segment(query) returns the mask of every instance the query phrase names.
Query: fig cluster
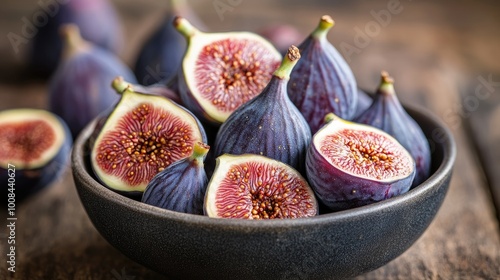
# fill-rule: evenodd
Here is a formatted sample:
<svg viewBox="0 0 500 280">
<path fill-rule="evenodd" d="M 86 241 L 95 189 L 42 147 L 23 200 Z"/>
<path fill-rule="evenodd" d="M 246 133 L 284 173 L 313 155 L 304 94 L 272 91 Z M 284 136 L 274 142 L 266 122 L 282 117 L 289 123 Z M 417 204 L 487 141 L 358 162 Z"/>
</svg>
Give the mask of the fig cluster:
<svg viewBox="0 0 500 280">
<path fill-rule="evenodd" d="M 282 219 L 310 217 L 319 214 L 321 205 L 334 212 L 373 203 L 396 196 L 425 181 L 430 175 L 430 150 L 425 135 L 397 99 L 392 78 L 383 71 L 380 85 L 374 95 L 359 90 L 351 68 L 327 37 L 335 23 L 329 15 L 322 16 L 317 25 L 305 39 L 292 26 L 280 25 L 261 30 L 262 35 L 252 32 L 208 32 L 183 1 L 171 1 L 171 8 L 164 22 L 146 39 L 137 56 L 133 73 L 113 51 L 116 39 L 109 36 L 110 42 L 103 42 L 87 33 L 86 28 L 92 23 L 84 17 L 59 24 L 57 41 L 63 46 L 57 61 L 58 65 L 51 78 L 49 90 L 49 108 L 63 124 L 67 123 L 70 133 L 59 133 L 64 141 L 24 145 L 20 150 L 38 148 L 52 153 L 35 160 L 42 173 L 47 172 L 42 167 L 56 160 L 82 129 L 95 119 L 94 130 L 89 140 L 89 161 L 96 178 L 109 189 L 151 205 L 173 211 L 223 218 L 262 219 Z M 10 138 L 22 137 L 23 129 L 13 129 Z M 115 24 L 110 15 L 110 27 Z M 67 143 L 54 148 L 55 143 Z"/>
<path fill-rule="evenodd" d="M 118 78 L 112 83 L 121 100 L 97 124 L 91 140 L 90 160 L 97 178 L 108 188 L 151 205 L 173 211 L 223 218 L 258 219 L 300 218 L 318 215 L 321 204 L 333 212 L 373 203 L 404 193 L 426 180 L 430 172 L 430 153 L 426 138 L 419 126 L 406 112 L 395 95 L 392 79 L 383 71 L 380 85 L 374 96 L 358 89 L 352 70 L 326 36 L 335 23 L 329 15 L 321 17 L 318 26 L 296 47 L 292 45 L 281 55 L 268 40 L 252 32 L 209 33 L 201 31 L 184 17 L 177 16 L 172 19 L 172 28 L 185 38 L 185 46 L 176 71 L 169 74 L 168 85 L 155 84 L 159 92 Z M 138 62 L 148 64 L 142 52 Z M 151 39 L 146 45 L 155 45 Z"/>
</svg>

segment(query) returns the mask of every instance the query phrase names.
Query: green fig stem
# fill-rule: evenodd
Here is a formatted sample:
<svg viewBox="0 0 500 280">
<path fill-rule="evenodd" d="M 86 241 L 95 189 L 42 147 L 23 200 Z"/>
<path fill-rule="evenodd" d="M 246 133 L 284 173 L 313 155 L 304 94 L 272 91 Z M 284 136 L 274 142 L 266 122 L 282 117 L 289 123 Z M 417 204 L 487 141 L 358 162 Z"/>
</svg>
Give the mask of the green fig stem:
<svg viewBox="0 0 500 280">
<path fill-rule="evenodd" d="M 334 25 L 335 23 L 333 19 L 328 15 L 323 15 L 325 16 L 322 16 L 318 25 L 316 29 L 312 32 L 311 36 L 318 39 L 326 39 L 327 35 L 329 31 Z"/>
<path fill-rule="evenodd" d="M 381 83 L 378 90 L 379 93 L 387 95 L 394 95 L 395 93 L 394 85 L 394 81 L 392 77 L 389 76 L 388 72 L 384 71 L 382 71 L 381 74 Z"/>
<path fill-rule="evenodd" d="M 186 19 L 182 17 L 178 16 L 177 15 L 174 19 L 173 24 L 174 26 L 178 31 L 180 33 L 187 39 L 191 38 L 192 37 L 196 34 L 202 32 L 196 28 Z"/>
<path fill-rule="evenodd" d="M 288 50 L 279 68 L 275 71 L 273 75 L 279 78 L 288 80 L 290 78 L 290 74 L 297 62 L 300 58 L 301 57 L 299 49 L 296 46 L 292 45 Z"/>
<path fill-rule="evenodd" d="M 193 147 L 193 152 L 191 156 L 190 157 L 191 160 L 195 160 L 200 163 L 203 163 L 203 161 L 208 152 L 209 152 L 210 146 L 204 143 L 200 142 L 196 142 Z"/>
<path fill-rule="evenodd" d="M 113 80 L 111 85 L 115 90 L 118 94 L 121 94 L 127 90 L 131 90 L 132 92 L 133 85 L 127 82 L 120 76 L 119 76 L 114 79 Z"/>
<path fill-rule="evenodd" d="M 354 122 L 346 120 L 338 116 L 332 112 L 327 114 L 326 114 L 324 118 L 324 124 L 327 124 L 333 121 L 336 121 L 337 123 L 350 124 L 355 124 Z"/>
<path fill-rule="evenodd" d="M 65 24 L 60 27 L 59 32 L 61 38 L 64 43 L 63 58 L 67 58 L 73 55 L 86 49 L 90 48 L 90 44 L 81 37 L 80 31 L 79 27 L 75 24 Z"/>
<path fill-rule="evenodd" d="M 324 119 L 324 123 L 329 123 L 334 120 L 339 119 L 339 117 L 333 113 L 327 113 L 329 114 L 325 115 Z"/>
</svg>

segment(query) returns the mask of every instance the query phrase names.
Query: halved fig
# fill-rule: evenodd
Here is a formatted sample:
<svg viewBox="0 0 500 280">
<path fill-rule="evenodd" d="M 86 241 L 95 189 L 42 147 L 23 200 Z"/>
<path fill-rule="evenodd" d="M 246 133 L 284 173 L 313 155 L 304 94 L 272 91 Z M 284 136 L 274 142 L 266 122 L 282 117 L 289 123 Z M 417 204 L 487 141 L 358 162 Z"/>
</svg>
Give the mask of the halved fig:
<svg viewBox="0 0 500 280">
<path fill-rule="evenodd" d="M 318 204 L 312 190 L 305 179 L 293 168 L 281 162 L 263 156 L 250 154 L 238 155 L 230 155 L 226 154 L 217 158 L 216 168 L 207 188 L 204 206 L 205 214 L 210 217 L 248 219 L 288 219 L 315 216 L 318 212 Z"/>
<path fill-rule="evenodd" d="M 268 83 L 281 60 L 281 55 L 267 40 L 256 34 L 248 32 L 204 33 L 195 28 L 185 18 L 177 17 L 174 21 L 174 25 L 180 33 L 184 35 L 189 43 L 183 59 L 179 76 L 179 89 L 183 104 L 204 122 L 219 125 L 226 120 L 229 115 L 240 106 L 261 92 Z"/>
<path fill-rule="evenodd" d="M 18 201 L 47 186 L 60 177 L 68 163 L 68 155 L 70 151 L 72 140 L 70 131 L 62 119 L 47 111 L 35 109 L 13 109 L 0 112 L 0 179 L 5 185 L 3 193 L 12 187 L 15 198 Z"/>
<path fill-rule="evenodd" d="M 333 114 L 328 114 L 326 118 L 327 123 L 314 135 L 306 157 L 306 169 L 309 182 L 321 201 L 332 210 L 342 210 L 376 202 L 407 192 L 411 185 L 415 175 L 415 163 L 409 152 L 393 137 L 381 130 L 367 125 L 358 124 L 343 120 Z"/>
<path fill-rule="evenodd" d="M 113 82 L 113 86 L 121 95 L 121 99 L 107 118 L 94 142 L 91 153 L 91 163 L 96 176 L 109 188 L 118 191 L 132 194 L 137 192 L 142 193 L 151 179 L 158 173 L 174 162 L 190 156 L 193 152 L 192 147 L 195 142 L 206 142 L 206 136 L 203 128 L 196 117 L 184 108 L 164 97 L 135 92 L 133 87 L 117 77 Z"/>
<path fill-rule="evenodd" d="M 178 161 L 170 165 L 156 175 L 149 183 L 142 197 L 142 202 L 155 206 L 166 209 L 179 212 L 195 214 L 203 214 L 203 202 L 208 181 L 204 168 L 204 160 L 209 150 L 209 146 L 200 142 L 194 143 L 193 152 L 191 156 Z"/>
</svg>

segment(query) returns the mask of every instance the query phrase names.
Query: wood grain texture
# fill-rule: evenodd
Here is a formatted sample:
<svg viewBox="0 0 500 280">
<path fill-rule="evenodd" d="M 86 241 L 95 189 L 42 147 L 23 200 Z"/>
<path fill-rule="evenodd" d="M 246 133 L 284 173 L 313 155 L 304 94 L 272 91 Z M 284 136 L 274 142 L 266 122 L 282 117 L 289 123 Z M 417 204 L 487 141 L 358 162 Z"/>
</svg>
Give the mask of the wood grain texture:
<svg viewBox="0 0 500 280">
<path fill-rule="evenodd" d="M 485 147 L 482 151 L 491 157 L 491 169 L 488 174 L 498 174 L 500 133 L 499 88 L 466 118 L 460 111 L 480 75 L 486 77 L 491 73 L 500 73 L 497 51 L 500 47 L 498 28 L 500 24 L 500 8 L 496 1 L 469 2 L 464 0 L 452 1 L 400 1 L 401 12 L 392 15 L 388 24 L 372 35 L 365 47 L 356 46 L 360 51 L 347 56 L 360 86 L 371 90 L 377 86 L 381 69 L 389 71 L 396 80 L 396 89 L 402 101 L 424 106 L 449 126 L 457 140 L 458 154 L 454 175 L 446 198 L 434 221 L 420 239 L 402 255 L 385 266 L 356 279 L 500 279 L 500 232 L 492 196 L 471 139 L 482 134 L 478 147 Z M 6 254 L 5 229 L 1 232 L 0 261 L 0 279 L 167 279 L 128 259 L 106 242 L 93 227 L 78 198 L 69 171 L 61 180 L 19 206 L 17 234 L 18 246 L 17 273 L 8 274 L 3 258 Z M 338 47 L 343 43 L 354 45 L 357 28 L 363 29 L 374 19 L 372 14 L 386 9 L 391 0 L 371 1 L 272 1 L 245 1 L 224 13 L 222 20 L 215 12 L 212 1 L 191 1 L 193 7 L 212 30 L 257 30 L 266 25 L 279 22 L 292 24 L 305 34 L 315 27 L 320 15 L 331 14 L 337 22 L 328 38 Z M 13 54 L 8 42 L 0 41 L 1 64 L 0 70 L 0 95 L 0 109 L 19 107 L 45 108 L 47 90 L 45 82 L 24 82 L 16 69 L 22 69 L 22 57 Z M 116 0 L 129 41 L 121 57 L 131 65 L 142 41 L 161 20 L 165 10 L 164 1 L 152 0 L 137 2 L 126 0 Z M 0 14 L 2 35 L 20 29 L 20 18 L 31 13 L 38 1 L 30 0 L 6 0 Z M 7 212 L 1 211 L 0 220 L 5 221 Z M 465 125 L 470 122 L 473 134 Z M 500 181 L 494 181 L 497 187 Z"/>
</svg>

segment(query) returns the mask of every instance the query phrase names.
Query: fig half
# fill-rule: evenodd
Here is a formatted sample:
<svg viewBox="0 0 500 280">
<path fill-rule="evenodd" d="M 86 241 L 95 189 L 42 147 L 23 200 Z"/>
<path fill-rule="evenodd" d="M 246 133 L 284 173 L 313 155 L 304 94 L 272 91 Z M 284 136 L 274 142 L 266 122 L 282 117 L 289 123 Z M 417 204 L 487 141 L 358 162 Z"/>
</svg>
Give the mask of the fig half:
<svg viewBox="0 0 500 280">
<path fill-rule="evenodd" d="M 3 188 L 2 194 L 8 192 L 14 194 L 7 196 L 19 201 L 54 182 L 61 175 L 68 163 L 68 157 L 71 147 L 72 139 L 67 125 L 57 116 L 45 110 L 31 109 L 13 109 L 0 112 L 0 180 L 8 185 Z M 7 199 L 1 201 L 7 202 Z"/>
<path fill-rule="evenodd" d="M 132 86 L 118 78 L 113 81 L 113 86 L 121 95 L 121 99 L 103 124 L 94 142 L 91 153 L 91 164 L 96 175 L 108 188 L 125 193 L 142 193 L 151 179 L 159 172 L 178 160 L 191 156 L 195 142 L 206 142 L 205 132 L 197 118 L 184 108 L 164 97 L 136 92 Z"/>
<path fill-rule="evenodd" d="M 235 156 L 226 154 L 217 158 L 216 168 L 207 188 L 204 206 L 205 214 L 210 217 L 223 218 L 254 219 L 288 219 L 315 216 L 318 212 L 318 204 L 312 190 L 305 179 L 293 168 L 283 163 L 260 155 L 247 154 Z"/>
<path fill-rule="evenodd" d="M 405 110 L 401 104 L 396 94 L 394 87 L 394 82 L 387 72 L 383 71 L 381 75 L 381 83 L 376 93 L 375 98 L 371 106 L 354 120 L 356 122 L 370 125 L 383 130 L 395 138 L 409 151 L 416 163 L 416 174 L 413 182 L 413 186 L 420 184 L 429 177 L 431 165 L 431 156 L 429 144 L 425 135 L 420 127 L 416 122 Z"/>
<path fill-rule="evenodd" d="M 317 27 L 306 40 L 299 45 L 302 58 L 297 64 L 290 77 L 290 82 L 288 86 L 288 92 L 292 101 L 299 109 L 308 123 L 313 134 L 323 125 L 323 119 L 326 114 L 332 112 L 342 118 L 350 120 L 355 116 L 358 96 L 356 81 L 351 69 L 347 63 L 333 45 L 328 42 L 327 37 L 328 32 L 334 25 L 333 19 L 326 15 L 321 18 Z"/>
<path fill-rule="evenodd" d="M 321 201 L 332 210 L 342 210 L 376 202 L 407 192 L 411 185 L 415 175 L 415 163 L 409 152 L 393 137 L 381 130 L 371 126 L 358 124 L 344 120 L 331 113 L 326 116 L 327 123 L 314 135 L 306 157 L 306 169 L 309 182 Z"/>
<path fill-rule="evenodd" d="M 184 35 L 189 43 L 182 62 L 178 85 L 183 103 L 202 121 L 217 126 L 224 122 L 233 111 L 260 93 L 270 80 L 273 73 L 280 63 L 281 55 L 267 40 L 256 34 L 248 32 L 204 33 L 195 28 L 185 18 L 177 17 L 174 21 L 174 25 L 180 33 Z"/>
</svg>

